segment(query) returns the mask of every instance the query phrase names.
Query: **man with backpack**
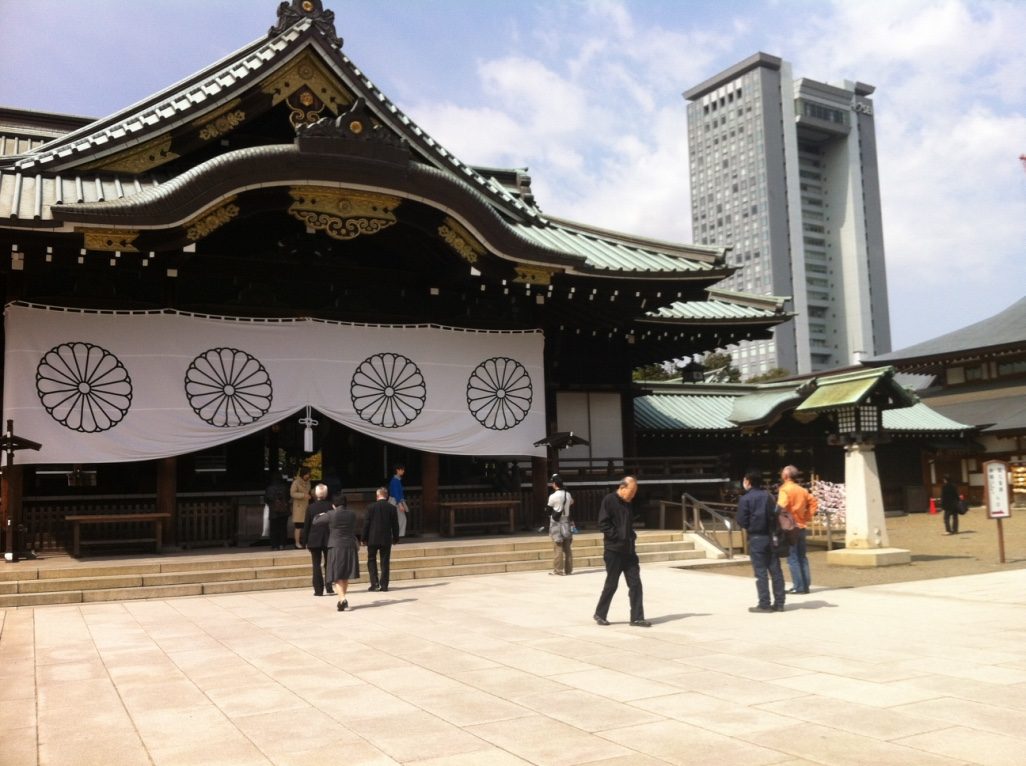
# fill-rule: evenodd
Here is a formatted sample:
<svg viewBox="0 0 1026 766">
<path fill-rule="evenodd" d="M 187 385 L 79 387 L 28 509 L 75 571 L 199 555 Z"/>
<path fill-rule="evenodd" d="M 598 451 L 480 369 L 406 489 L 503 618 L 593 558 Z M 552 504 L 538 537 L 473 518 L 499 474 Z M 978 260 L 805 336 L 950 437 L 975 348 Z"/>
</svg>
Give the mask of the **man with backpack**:
<svg viewBox="0 0 1026 766">
<path fill-rule="evenodd" d="M 809 594 L 811 585 L 811 574 L 807 554 L 807 527 L 818 507 L 818 501 L 796 481 L 800 476 L 799 470 L 794 465 L 788 465 L 781 470 L 781 482 L 777 503 L 781 512 L 786 511 L 792 516 L 798 528 L 795 538 L 791 545 L 788 560 L 792 583 L 791 594 Z"/>
<path fill-rule="evenodd" d="M 758 605 L 748 609 L 754 613 L 784 612 L 785 594 L 785 585 L 779 558 L 777 554 L 776 525 L 777 505 L 771 494 L 762 487 L 762 476 L 758 471 L 750 470 L 743 479 L 743 486 L 746 492 L 740 499 L 736 518 L 738 525 L 748 533 L 748 547 L 757 587 Z M 772 580 L 772 603 L 770 599 L 769 580 Z"/>
</svg>

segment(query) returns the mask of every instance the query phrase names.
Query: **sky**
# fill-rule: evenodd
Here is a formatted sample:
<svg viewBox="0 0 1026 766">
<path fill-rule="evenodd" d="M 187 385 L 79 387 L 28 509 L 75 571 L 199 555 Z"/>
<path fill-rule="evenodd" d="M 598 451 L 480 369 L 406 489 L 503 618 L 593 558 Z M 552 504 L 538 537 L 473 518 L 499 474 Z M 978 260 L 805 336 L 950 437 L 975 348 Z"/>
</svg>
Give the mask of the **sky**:
<svg viewBox="0 0 1026 766">
<path fill-rule="evenodd" d="M 1026 153 L 1026 3 L 976 0 L 793 1 L 717 0 L 391 0 L 327 0 L 345 52 L 382 91 L 429 134 L 469 165 L 529 168 L 536 199 L 544 213 L 647 237 L 692 243 L 684 91 L 759 50 L 791 61 L 795 76 L 827 82 L 856 80 L 873 85 L 893 349 L 900 349 L 992 316 L 1026 295 L 1026 169 L 1019 157 Z M 98 118 L 122 109 L 264 36 L 276 19 L 277 0 L 0 0 L 0 105 Z"/>
</svg>

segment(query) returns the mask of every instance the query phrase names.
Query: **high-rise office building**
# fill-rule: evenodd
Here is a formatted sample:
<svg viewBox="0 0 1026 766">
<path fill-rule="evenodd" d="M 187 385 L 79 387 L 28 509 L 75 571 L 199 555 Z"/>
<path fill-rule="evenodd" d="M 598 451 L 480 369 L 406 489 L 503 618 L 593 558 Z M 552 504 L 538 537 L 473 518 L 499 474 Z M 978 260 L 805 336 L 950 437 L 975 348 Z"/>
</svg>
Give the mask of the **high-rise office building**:
<svg viewBox="0 0 1026 766">
<path fill-rule="evenodd" d="M 830 84 L 792 77 L 790 64 L 774 56 L 759 52 L 683 93 L 687 102 L 693 232 L 695 242 L 733 247 L 728 261 L 739 270 L 719 287 L 753 293 L 791 296 L 796 319 L 776 328 L 774 340 L 742 343 L 732 354 L 745 379 L 778 366 L 796 374 L 848 365 L 861 358 L 891 350 L 873 108 L 873 87 L 856 81 Z"/>
</svg>

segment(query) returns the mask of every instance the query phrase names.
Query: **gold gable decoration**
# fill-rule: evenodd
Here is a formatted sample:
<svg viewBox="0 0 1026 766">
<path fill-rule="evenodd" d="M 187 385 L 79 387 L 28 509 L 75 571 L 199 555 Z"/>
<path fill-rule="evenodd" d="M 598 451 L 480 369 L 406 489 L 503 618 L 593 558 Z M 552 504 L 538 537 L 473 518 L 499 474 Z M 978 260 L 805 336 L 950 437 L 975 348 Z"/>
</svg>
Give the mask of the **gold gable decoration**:
<svg viewBox="0 0 1026 766">
<path fill-rule="evenodd" d="M 374 234 L 395 224 L 397 220 L 394 211 L 401 202 L 400 198 L 374 193 L 314 186 L 290 187 L 290 194 L 294 201 L 287 212 L 313 230 L 323 231 L 333 238 L 341 240 L 353 239 L 362 234 Z"/>
<path fill-rule="evenodd" d="M 85 250 L 107 252 L 139 252 L 134 243 L 139 235 L 139 231 L 135 230 L 103 229 L 91 229 L 79 228 L 75 230 L 83 234 Z"/>
<path fill-rule="evenodd" d="M 318 113 L 326 107 L 336 115 L 355 101 L 354 96 L 338 85 L 336 78 L 326 70 L 312 54 L 306 53 L 287 66 L 283 70 L 261 83 L 261 92 L 272 96 L 272 105 L 276 105 L 284 101 L 290 101 L 292 96 L 302 90 L 308 91 L 308 95 L 321 102 Z M 293 111 L 297 111 L 297 106 L 290 102 L 289 106 Z M 314 105 L 312 99 L 309 104 L 299 104 L 308 107 Z M 301 102 L 304 95 L 300 94 Z M 313 120 L 303 120 L 308 123 Z"/>
<path fill-rule="evenodd" d="M 237 196 L 233 195 L 224 201 L 221 205 L 211 212 L 200 215 L 185 224 L 187 238 L 194 242 L 206 237 L 215 230 L 237 217 L 240 212 L 240 208 L 234 202 Z"/>
<path fill-rule="evenodd" d="M 552 276 L 557 271 L 543 267 L 521 266 L 515 267 L 516 276 L 513 282 L 526 284 L 545 285 L 550 285 Z"/>
<path fill-rule="evenodd" d="M 231 102 L 210 114 L 204 116 L 192 124 L 198 129 L 198 137 L 205 142 L 228 134 L 244 122 L 247 116 L 243 110 L 239 109 L 240 99 L 233 99 Z"/>
<path fill-rule="evenodd" d="M 84 169 L 99 169 L 117 172 L 123 172 L 136 174 L 144 172 L 172 160 L 176 159 L 180 156 L 170 150 L 172 140 L 171 136 L 164 135 L 145 143 L 131 151 L 117 153 L 112 157 L 106 158 L 84 166 Z"/>
<path fill-rule="evenodd" d="M 486 249 L 467 229 L 450 216 L 446 216 L 443 222 L 438 228 L 438 233 L 448 245 L 470 264 L 475 264 L 480 256 L 485 255 Z"/>
<path fill-rule="evenodd" d="M 294 129 L 302 125 L 311 124 L 321 119 L 326 106 L 324 102 L 315 96 L 309 88 L 304 86 L 289 96 L 285 101 L 290 110 L 289 120 Z"/>
</svg>

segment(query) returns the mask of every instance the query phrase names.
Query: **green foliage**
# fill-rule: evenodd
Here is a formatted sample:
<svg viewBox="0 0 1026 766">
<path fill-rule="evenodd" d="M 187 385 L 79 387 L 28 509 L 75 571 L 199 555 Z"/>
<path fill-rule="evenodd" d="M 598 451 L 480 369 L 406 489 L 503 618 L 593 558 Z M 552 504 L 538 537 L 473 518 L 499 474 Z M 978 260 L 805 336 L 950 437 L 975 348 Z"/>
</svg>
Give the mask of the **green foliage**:
<svg viewBox="0 0 1026 766">
<path fill-rule="evenodd" d="M 730 353 L 712 352 L 705 356 L 702 362 L 703 366 L 708 370 L 718 369 L 732 366 L 732 357 Z"/>
<path fill-rule="evenodd" d="M 755 383 L 768 382 L 783 379 L 791 376 L 791 372 L 786 369 L 777 367 L 759 375 L 751 377 L 746 380 L 747 383 Z"/>
<path fill-rule="evenodd" d="M 706 372 L 705 377 L 707 382 L 724 383 L 733 383 L 740 382 L 740 371 L 732 363 L 732 356 L 728 353 L 714 352 L 707 355 L 702 362 Z"/>
<path fill-rule="evenodd" d="M 679 377 L 679 373 L 675 370 L 669 370 L 661 364 L 650 364 L 634 369 L 632 373 L 632 380 L 637 381 L 663 381 Z"/>
</svg>

